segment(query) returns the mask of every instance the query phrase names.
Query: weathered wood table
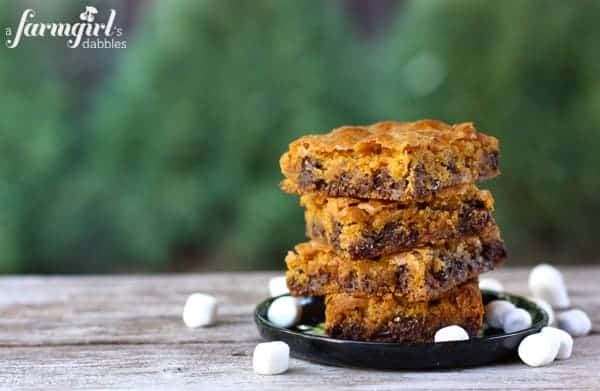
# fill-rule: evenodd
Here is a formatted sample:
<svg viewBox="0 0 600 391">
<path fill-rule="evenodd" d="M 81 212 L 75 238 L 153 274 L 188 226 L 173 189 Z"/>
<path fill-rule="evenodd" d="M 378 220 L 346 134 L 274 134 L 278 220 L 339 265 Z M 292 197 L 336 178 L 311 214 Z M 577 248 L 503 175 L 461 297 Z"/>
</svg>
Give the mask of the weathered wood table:
<svg viewBox="0 0 600 391">
<path fill-rule="evenodd" d="M 235 273 L 133 276 L 53 277 L 35 277 L 17 276 L 0 278 L 0 387 L 10 389 L 30 388 L 47 389 L 100 388 L 105 389 L 164 388 L 289 390 L 293 389 L 330 390 L 364 388 L 381 390 L 390 389 L 539 389 L 600 390 L 600 268 L 563 268 L 573 303 L 590 313 L 595 328 L 590 336 L 576 339 L 573 358 L 541 368 L 530 368 L 517 361 L 479 368 L 427 372 L 383 371 L 329 367 L 295 359 L 291 360 L 289 373 L 277 376 L 258 376 L 253 373 L 251 361 L 254 347 L 260 340 L 252 319 L 253 306 L 267 296 L 267 281 L 276 273 Z M 192 330 L 185 327 L 181 319 L 182 307 L 188 295 L 195 291 L 211 292 L 220 300 L 220 323 L 214 327 Z M 510 292 L 526 294 L 527 269 L 505 268 L 488 275 L 498 277 Z"/>
</svg>

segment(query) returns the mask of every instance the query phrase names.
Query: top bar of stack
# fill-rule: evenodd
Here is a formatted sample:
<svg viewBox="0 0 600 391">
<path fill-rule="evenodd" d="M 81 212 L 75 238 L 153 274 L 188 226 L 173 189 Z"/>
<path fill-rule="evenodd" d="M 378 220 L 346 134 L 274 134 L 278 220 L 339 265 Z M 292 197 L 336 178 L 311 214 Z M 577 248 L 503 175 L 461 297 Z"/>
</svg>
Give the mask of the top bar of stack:
<svg viewBox="0 0 600 391">
<path fill-rule="evenodd" d="M 472 123 L 452 125 L 430 119 L 408 123 L 387 121 L 367 126 L 344 126 L 324 135 L 304 136 L 291 143 L 289 151 L 282 156 L 280 163 L 285 179 L 280 185 L 284 191 L 302 196 L 301 203 L 305 208 L 306 231 L 311 241 L 299 245 L 286 256 L 288 286 L 293 296 L 312 295 L 325 296 L 325 330 L 330 336 L 351 339 L 381 341 L 431 341 L 436 330 L 451 324 L 461 325 L 473 336 L 482 325 L 483 307 L 476 276 L 502 263 L 506 256 L 505 248 L 492 215 L 494 201 L 490 192 L 478 189 L 473 183 L 498 176 L 499 145 L 496 138 L 477 132 Z"/>
<path fill-rule="evenodd" d="M 328 134 L 315 136 L 311 135 L 302 137 L 290 144 L 290 150 L 282 156 L 280 163 L 282 171 L 286 178 L 281 185 L 284 191 L 295 194 L 320 193 L 332 197 L 348 197 L 399 201 L 403 202 L 423 200 L 440 189 L 463 183 L 473 183 L 498 176 L 499 147 L 497 139 L 477 132 L 472 123 L 452 125 L 432 120 L 422 120 L 410 123 L 387 121 L 363 127 L 353 126 L 340 127 Z"/>
</svg>

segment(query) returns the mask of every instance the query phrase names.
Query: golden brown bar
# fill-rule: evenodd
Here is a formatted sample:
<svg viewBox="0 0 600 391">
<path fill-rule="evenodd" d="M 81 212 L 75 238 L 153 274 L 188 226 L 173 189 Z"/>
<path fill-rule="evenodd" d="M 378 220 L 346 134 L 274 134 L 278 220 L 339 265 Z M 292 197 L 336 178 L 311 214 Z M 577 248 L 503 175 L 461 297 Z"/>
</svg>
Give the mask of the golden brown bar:
<svg viewBox="0 0 600 391">
<path fill-rule="evenodd" d="M 338 252 L 347 253 L 352 259 L 375 258 L 423 246 L 442 239 L 449 239 L 478 234 L 495 223 L 492 216 L 494 201 L 489 191 L 478 189 L 475 185 L 465 184 L 442 190 L 422 202 L 410 203 L 376 200 L 363 200 L 352 198 L 333 198 L 315 194 L 308 194 L 301 197 L 301 203 L 305 208 L 306 231 L 310 238 L 326 242 Z"/>
<path fill-rule="evenodd" d="M 482 273 L 493 269 L 506 258 L 506 250 L 495 227 L 481 236 L 474 236 L 454 241 L 441 241 L 434 246 L 419 248 L 385 257 L 379 260 L 347 260 L 326 245 L 316 241 L 312 241 L 296 245 L 295 252 L 290 251 L 286 257 L 287 271 L 287 283 L 292 295 L 299 296 L 322 296 L 335 293 L 350 293 L 357 296 L 375 295 L 380 296 L 390 294 L 405 301 L 426 301 L 439 298 L 454 287 L 467 281 Z"/>
<path fill-rule="evenodd" d="M 296 194 L 319 193 L 333 197 L 345 197 L 407 201 L 420 200 L 446 187 L 464 183 L 475 183 L 498 175 L 499 144 L 496 138 L 477 132 L 472 122 L 450 125 L 436 120 L 423 120 L 414 122 L 382 122 L 367 126 L 346 126 L 338 128 L 327 134 L 304 136 L 291 143 L 288 151 L 279 159 L 282 172 L 286 178 L 281 185 L 284 191 Z"/>
<path fill-rule="evenodd" d="M 472 336 L 476 335 L 482 326 L 484 309 L 477 281 L 473 280 L 451 291 L 439 300 L 427 302 L 409 303 L 401 302 L 391 295 L 380 297 L 375 296 L 357 297 L 344 293 L 328 295 L 325 299 L 326 313 L 325 330 L 328 335 L 335 338 L 357 340 L 389 342 L 432 342 L 436 331 L 441 328 L 451 325 L 458 325 L 462 327 Z"/>
</svg>

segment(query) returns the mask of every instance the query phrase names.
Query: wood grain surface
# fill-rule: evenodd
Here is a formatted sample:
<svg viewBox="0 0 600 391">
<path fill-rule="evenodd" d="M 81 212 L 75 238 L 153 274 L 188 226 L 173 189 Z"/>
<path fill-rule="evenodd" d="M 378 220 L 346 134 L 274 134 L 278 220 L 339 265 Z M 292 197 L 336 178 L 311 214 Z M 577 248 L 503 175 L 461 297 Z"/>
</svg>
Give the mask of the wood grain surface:
<svg viewBox="0 0 600 391">
<path fill-rule="evenodd" d="M 0 278 L 0 387 L 7 389 L 166 389 L 237 390 L 254 389 L 267 390 L 416 389 L 431 390 L 435 389 L 600 390 L 600 267 L 563 268 L 573 304 L 586 310 L 594 323 L 592 334 L 575 340 L 573 358 L 541 368 L 529 368 L 517 360 L 497 365 L 470 369 L 420 372 L 386 371 L 328 367 L 296 359 L 291 360 L 289 373 L 277 376 L 257 376 L 252 371 L 252 351 L 260 339 L 251 318 L 254 306 L 266 297 L 268 279 L 282 272 L 157 275 L 87 276 L 59 276 L 55 277 L 15 276 Z M 182 308 L 188 295 L 196 291 L 211 293 L 219 300 L 220 322 L 214 327 L 191 330 L 185 327 L 181 319 Z M 527 269 L 504 268 L 487 275 L 500 279 L 511 293 L 527 294 Z"/>
</svg>

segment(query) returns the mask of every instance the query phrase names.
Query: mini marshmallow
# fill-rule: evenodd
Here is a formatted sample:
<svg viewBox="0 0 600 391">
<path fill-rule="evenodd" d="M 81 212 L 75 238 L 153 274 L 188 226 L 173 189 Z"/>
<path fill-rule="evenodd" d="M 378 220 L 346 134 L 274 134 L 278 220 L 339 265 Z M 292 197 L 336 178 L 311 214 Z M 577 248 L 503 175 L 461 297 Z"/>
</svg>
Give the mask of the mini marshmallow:
<svg viewBox="0 0 600 391">
<path fill-rule="evenodd" d="M 214 296 L 200 293 L 195 293 L 190 295 L 185 304 L 182 317 L 184 322 L 188 327 L 193 328 L 212 325 L 216 322 L 217 316 L 217 302 Z"/>
<path fill-rule="evenodd" d="M 540 264 L 532 269 L 529 276 L 529 288 L 534 297 L 542 299 L 548 302 L 552 307 L 561 308 L 565 308 L 569 306 L 570 302 L 562 274 L 557 268 L 547 264 Z"/>
<path fill-rule="evenodd" d="M 274 375 L 283 373 L 288 370 L 289 364 L 289 356 L 290 350 L 288 345 L 284 342 L 278 341 L 261 343 L 255 347 L 253 355 L 253 369 L 256 374 L 265 375 Z"/>
<path fill-rule="evenodd" d="M 573 339 L 568 333 L 563 330 L 557 328 L 551 327 L 543 327 L 541 332 L 549 335 L 557 341 L 559 342 L 559 346 L 558 353 L 556 359 L 562 360 L 563 359 L 567 359 L 571 356 L 572 352 L 573 343 Z"/>
<path fill-rule="evenodd" d="M 512 310 L 516 308 L 511 302 L 504 300 L 494 300 L 485 305 L 485 319 L 488 325 L 491 327 L 499 329 L 503 329 L 504 325 L 504 320 L 507 314 Z"/>
<path fill-rule="evenodd" d="M 545 300 L 533 297 L 529 297 L 528 299 L 533 302 L 541 308 L 547 314 L 548 318 L 548 325 L 550 326 L 554 324 L 555 320 L 555 314 L 550 304 L 547 302 Z"/>
<path fill-rule="evenodd" d="M 559 345 L 554 338 L 551 337 L 549 333 L 536 333 L 528 336 L 521 341 L 518 348 L 518 354 L 522 361 L 526 364 L 533 367 L 543 366 L 551 363 L 556 357 L 558 353 Z"/>
<path fill-rule="evenodd" d="M 479 288 L 482 289 L 498 292 L 503 292 L 504 288 L 501 282 L 496 279 L 492 278 L 483 278 L 479 279 Z"/>
<path fill-rule="evenodd" d="M 589 316 L 583 311 L 579 309 L 573 309 L 561 313 L 557 315 L 557 322 L 558 328 L 564 330 L 572 336 L 577 337 L 587 335 L 591 330 L 592 325 Z"/>
<path fill-rule="evenodd" d="M 272 297 L 279 296 L 283 294 L 289 293 L 289 289 L 288 289 L 285 276 L 280 276 L 272 278 L 269 282 L 269 288 L 270 296 Z"/>
<path fill-rule="evenodd" d="M 514 308 L 505 315 L 503 324 L 503 328 L 506 333 L 510 333 L 520 331 L 527 328 L 531 326 L 532 322 L 531 316 L 529 312 L 521 308 Z"/>
<path fill-rule="evenodd" d="M 435 343 L 441 342 L 456 341 L 469 340 L 469 336 L 467 332 L 461 327 L 457 325 L 452 325 L 440 329 L 435 333 L 434 340 Z"/>
<path fill-rule="evenodd" d="M 293 297 L 285 296 L 275 299 L 271 304 L 267 313 L 268 320 L 276 326 L 286 328 L 293 326 L 300 320 L 302 309 L 300 301 Z"/>
</svg>

